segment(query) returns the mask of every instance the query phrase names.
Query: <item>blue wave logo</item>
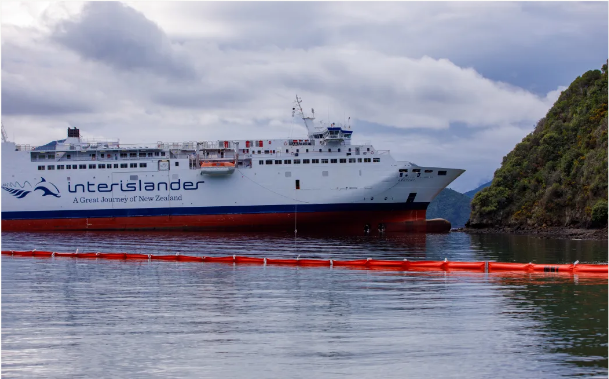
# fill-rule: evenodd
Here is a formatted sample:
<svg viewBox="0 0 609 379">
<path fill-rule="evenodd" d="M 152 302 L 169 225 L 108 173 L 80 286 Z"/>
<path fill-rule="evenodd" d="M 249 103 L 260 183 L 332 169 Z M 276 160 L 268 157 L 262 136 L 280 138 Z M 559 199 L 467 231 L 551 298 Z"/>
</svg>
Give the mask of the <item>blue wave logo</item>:
<svg viewBox="0 0 609 379">
<path fill-rule="evenodd" d="M 31 191 L 24 190 L 6 187 L 7 186 L 3 186 L 1 187 L 12 195 L 20 199 L 28 195 Z"/>
<path fill-rule="evenodd" d="M 27 180 L 23 185 L 17 182 L 3 185 L 2 186 L 3 189 L 16 198 L 21 199 L 25 197 L 32 192 L 38 190 L 42 191 L 42 196 L 53 196 L 58 198 L 62 196 L 59 195 L 60 192 L 56 186 L 52 183 L 47 181 L 41 177 L 41 181 L 37 183 L 33 190 L 29 190 L 23 189 L 26 187 L 26 183 L 31 189 L 31 185 Z M 21 188 L 12 188 L 18 186 Z"/>
</svg>

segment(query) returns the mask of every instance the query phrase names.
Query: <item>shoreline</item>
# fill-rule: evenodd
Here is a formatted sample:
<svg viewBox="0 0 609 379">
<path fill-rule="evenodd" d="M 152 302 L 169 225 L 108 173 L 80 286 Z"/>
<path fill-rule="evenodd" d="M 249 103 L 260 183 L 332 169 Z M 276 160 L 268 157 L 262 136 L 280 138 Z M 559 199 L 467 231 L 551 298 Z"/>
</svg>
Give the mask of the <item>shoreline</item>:
<svg viewBox="0 0 609 379">
<path fill-rule="evenodd" d="M 592 240 L 608 240 L 608 228 L 606 227 L 599 229 L 571 228 L 567 227 L 510 227 L 504 226 L 502 227 L 474 228 L 465 227 L 452 229 L 451 232 L 461 232 L 471 234 L 502 234 L 525 235 L 535 236 L 541 238 L 571 239 Z"/>
</svg>

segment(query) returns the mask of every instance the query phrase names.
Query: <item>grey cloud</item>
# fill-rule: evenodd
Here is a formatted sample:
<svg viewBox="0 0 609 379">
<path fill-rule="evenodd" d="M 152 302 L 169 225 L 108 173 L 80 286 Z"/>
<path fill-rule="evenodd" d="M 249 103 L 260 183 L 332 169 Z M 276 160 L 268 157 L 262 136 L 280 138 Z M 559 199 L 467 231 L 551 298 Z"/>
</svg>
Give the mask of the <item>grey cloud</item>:
<svg viewBox="0 0 609 379">
<path fill-rule="evenodd" d="M 219 109 L 235 107 L 236 103 L 244 102 L 251 98 L 249 94 L 242 91 L 228 89 L 216 90 L 207 90 L 203 88 L 198 88 L 194 87 L 188 88 L 181 87 L 179 88 L 165 89 L 161 90 L 152 96 L 151 100 L 158 104 L 179 108 Z"/>
<path fill-rule="evenodd" d="M 52 39 L 88 59 L 104 63 L 121 70 L 132 70 L 143 69 L 152 71 L 156 74 L 178 78 L 193 78 L 196 74 L 191 65 L 181 59 L 165 34 L 157 25 L 135 10 L 118 2 L 90 2 L 85 5 L 81 14 L 75 19 L 68 19 L 57 25 L 52 36 Z"/>
<path fill-rule="evenodd" d="M 64 96 L 38 91 L 27 91 L 13 87 L 2 85 L 2 115 L 54 115 L 76 113 L 90 113 L 94 111 L 94 106 L 83 101 L 78 100 L 71 96 Z"/>
</svg>

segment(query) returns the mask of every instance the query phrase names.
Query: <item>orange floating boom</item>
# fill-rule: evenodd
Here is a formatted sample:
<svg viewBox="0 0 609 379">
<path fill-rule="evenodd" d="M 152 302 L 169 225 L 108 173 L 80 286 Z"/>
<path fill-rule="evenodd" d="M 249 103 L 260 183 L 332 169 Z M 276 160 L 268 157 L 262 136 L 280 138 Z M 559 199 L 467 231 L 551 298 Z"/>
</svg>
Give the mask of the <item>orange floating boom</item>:
<svg viewBox="0 0 609 379">
<path fill-rule="evenodd" d="M 285 259 L 238 256 L 208 257 L 182 255 L 178 254 L 170 255 L 80 252 L 68 253 L 31 250 L 32 251 L 2 251 L 1 255 L 7 255 L 25 257 L 66 257 L 73 258 L 96 259 L 131 260 L 139 259 L 190 262 L 206 262 L 271 265 L 346 267 L 382 270 L 391 270 L 442 271 L 459 270 L 485 272 L 503 272 L 516 271 L 521 272 L 568 273 L 582 275 L 605 275 L 609 273 L 607 264 L 580 264 L 576 262 L 572 264 L 542 264 L 522 263 L 480 262 L 430 261 L 386 260 L 363 259 L 359 260 L 329 260 L 307 259 Z"/>
</svg>

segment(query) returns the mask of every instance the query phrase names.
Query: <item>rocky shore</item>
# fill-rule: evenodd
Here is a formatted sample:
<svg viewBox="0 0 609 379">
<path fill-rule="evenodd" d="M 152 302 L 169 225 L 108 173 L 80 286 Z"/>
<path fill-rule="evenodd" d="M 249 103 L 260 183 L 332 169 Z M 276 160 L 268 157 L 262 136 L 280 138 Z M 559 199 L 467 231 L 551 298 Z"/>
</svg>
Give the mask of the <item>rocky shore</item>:
<svg viewBox="0 0 609 379">
<path fill-rule="evenodd" d="M 608 228 L 606 227 L 599 229 L 573 228 L 563 227 L 503 227 L 473 228 L 462 228 L 452 229 L 452 232 L 464 232 L 470 234 L 505 234 L 528 235 L 532 235 L 541 238 L 576 239 L 589 240 L 608 240 Z"/>
</svg>

